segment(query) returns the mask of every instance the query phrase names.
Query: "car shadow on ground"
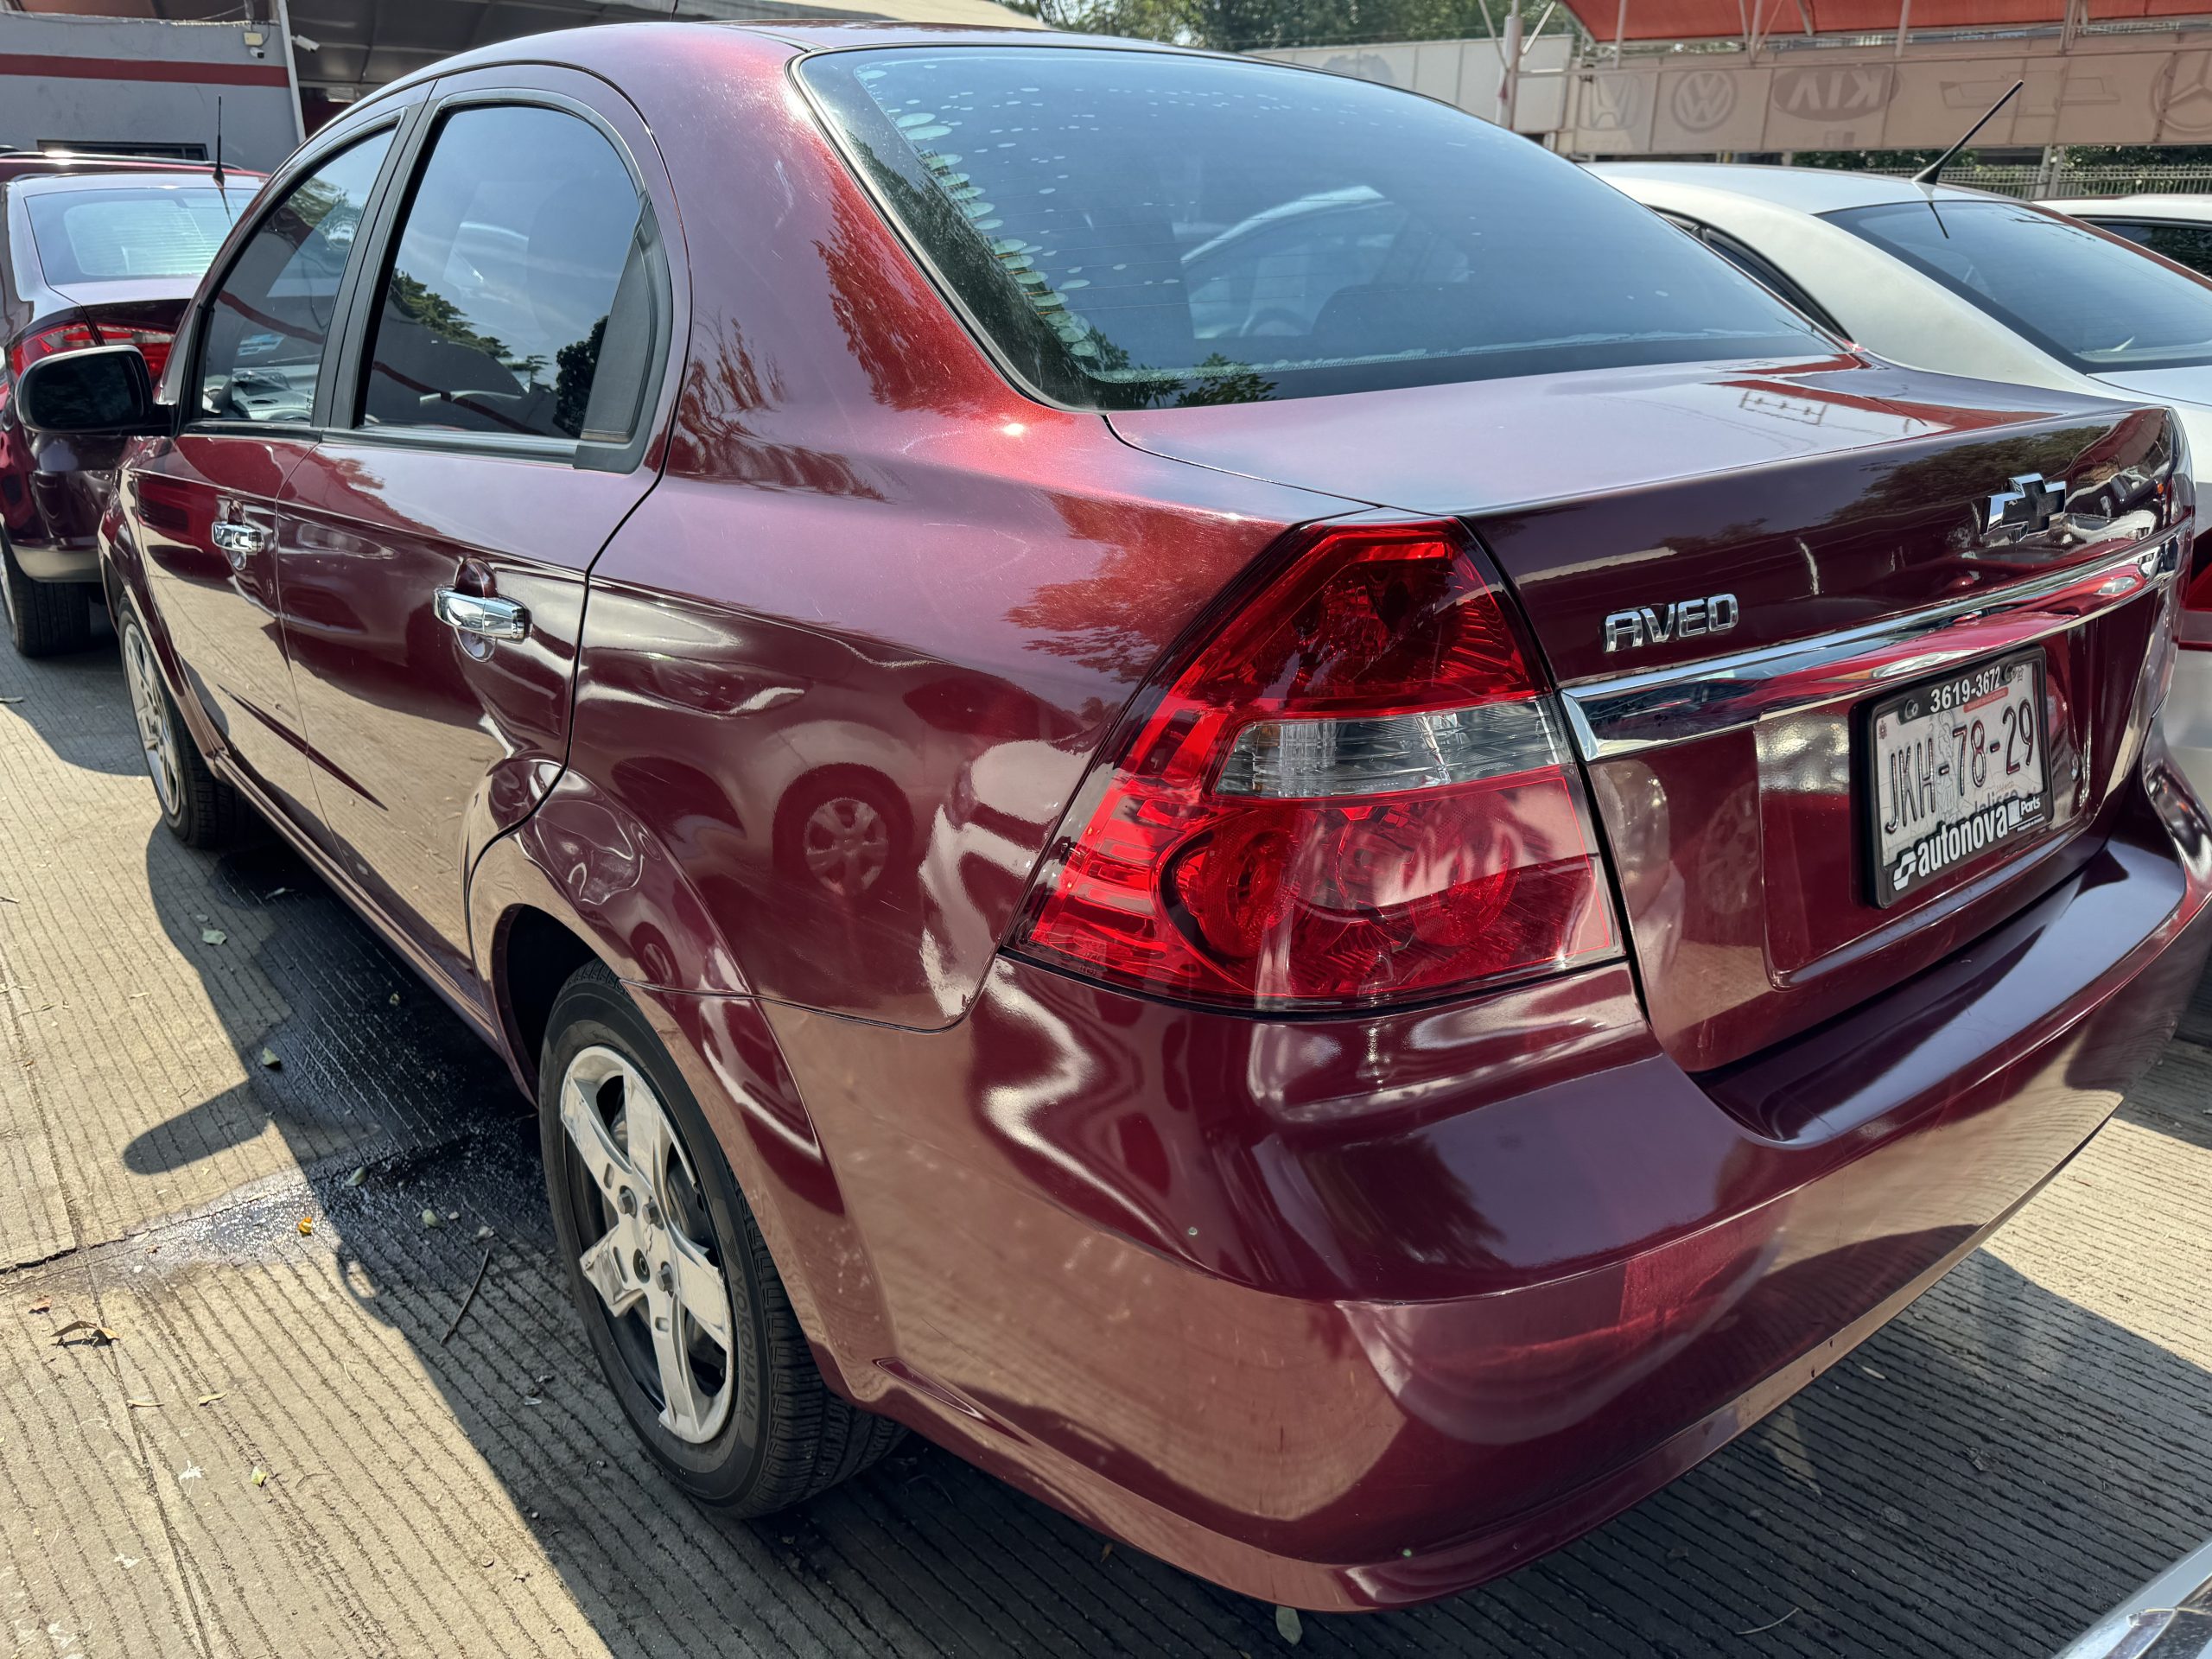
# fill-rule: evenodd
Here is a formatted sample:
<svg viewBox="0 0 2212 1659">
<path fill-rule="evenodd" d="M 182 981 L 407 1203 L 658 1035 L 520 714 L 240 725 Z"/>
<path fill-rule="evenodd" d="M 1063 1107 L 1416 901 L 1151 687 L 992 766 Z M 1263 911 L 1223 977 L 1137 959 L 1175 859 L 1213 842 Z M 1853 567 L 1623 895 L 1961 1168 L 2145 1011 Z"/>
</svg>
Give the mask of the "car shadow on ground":
<svg viewBox="0 0 2212 1659">
<path fill-rule="evenodd" d="M 274 1128 L 283 1135 L 339 1251 L 356 1313 L 397 1332 L 528 1523 L 586 1618 L 617 1649 L 710 1653 L 732 1626 L 786 1628 L 792 1650 L 1213 1654 L 1281 1649 L 1274 1612 L 1106 1541 L 915 1439 L 870 1474 L 788 1515 L 750 1524 L 707 1521 L 633 1452 L 570 1309 L 544 1206 L 534 1114 L 491 1054 L 291 853 L 267 842 L 213 859 L 149 858 L 150 880 L 204 869 L 207 889 L 156 895 L 246 1071 L 245 1082 L 144 1132 L 123 1154 L 132 1172 L 158 1174 Z M 1301 1620 L 1305 1648 L 1340 1653 L 2010 1655 L 2048 1650 L 2208 1530 L 2199 1496 L 2212 1484 L 2212 1378 L 1980 1254 L 1857 1355 L 1716 1459 L 1587 1539 L 1484 1590 L 1404 1614 Z M 194 950 L 196 916 L 211 913 L 253 941 L 251 957 Z M 488 1250 L 486 1283 L 451 1343 L 444 1336 Z"/>
<path fill-rule="evenodd" d="M 14 662 L 8 695 L 23 699 L 13 706 L 60 759 L 72 766 L 114 776 L 143 772 L 143 760 L 135 743 L 118 743 L 110 709 L 119 696 L 127 722 L 129 707 L 115 636 L 103 607 L 94 607 L 92 642 L 86 649 L 30 663 Z M 0 652 L 11 651 L 0 630 Z"/>
</svg>

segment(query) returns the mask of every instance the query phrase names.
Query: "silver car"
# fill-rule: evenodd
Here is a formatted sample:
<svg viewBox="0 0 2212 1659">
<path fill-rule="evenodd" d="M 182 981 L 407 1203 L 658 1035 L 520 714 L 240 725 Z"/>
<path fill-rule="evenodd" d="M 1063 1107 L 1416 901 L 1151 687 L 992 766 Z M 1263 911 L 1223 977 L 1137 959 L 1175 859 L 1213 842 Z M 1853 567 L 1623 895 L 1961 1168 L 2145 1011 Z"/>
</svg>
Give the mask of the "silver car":
<svg viewBox="0 0 2212 1659">
<path fill-rule="evenodd" d="M 2212 1655 L 2212 1543 L 2208 1543 L 2147 1584 L 2060 1654 L 2056 1659 L 2204 1659 Z"/>
<path fill-rule="evenodd" d="M 2175 409 L 2188 436 L 2200 491 L 2212 474 L 2212 283 L 2123 238 L 2030 203 L 1956 187 L 1834 170 L 1697 163 L 1604 163 L 1591 170 L 1702 240 L 1846 339 L 1891 362 L 1980 379 L 2162 402 Z M 2168 745 L 2200 796 L 2212 801 L 2212 575 L 2188 591 L 2181 650 L 2162 723 Z"/>
</svg>

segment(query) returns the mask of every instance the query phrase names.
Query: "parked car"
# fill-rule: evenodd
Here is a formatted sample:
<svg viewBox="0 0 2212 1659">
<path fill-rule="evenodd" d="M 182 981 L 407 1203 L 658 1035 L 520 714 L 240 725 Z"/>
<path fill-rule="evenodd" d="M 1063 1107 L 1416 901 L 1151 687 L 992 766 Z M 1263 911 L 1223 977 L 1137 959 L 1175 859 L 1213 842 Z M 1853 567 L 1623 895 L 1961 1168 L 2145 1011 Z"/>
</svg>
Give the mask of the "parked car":
<svg viewBox="0 0 2212 1659">
<path fill-rule="evenodd" d="M 2125 238 L 2023 202 L 1965 188 L 1821 169 L 1706 164 L 1610 163 L 1592 170 L 1697 237 L 1843 337 L 1893 363 L 2029 385 L 2165 402 L 2191 435 L 2200 469 L 2212 455 L 2212 282 Z M 2165 742 L 2199 793 L 2212 799 L 2212 564 L 2185 583 L 2181 658 L 2164 718 Z M 2053 472 L 2012 511 L 2063 510 L 2085 480 Z"/>
<path fill-rule="evenodd" d="M 1511 1569 L 1654 1491 L 1835 1363 L 1980 1241 L 2091 1136 L 2172 1027 L 2208 952 L 2212 829 L 2152 740 L 2194 500 L 2164 410 L 1913 372 L 1866 359 L 1575 167 L 1444 105 L 1340 76 L 1121 41 L 899 27 L 650 25 L 576 30 L 468 54 L 361 100 L 294 157 L 215 260 L 157 391 L 119 349 L 34 364 L 17 398 L 43 432 L 133 431 L 102 550 L 154 789 L 170 831 L 197 845 L 264 816 L 494 1046 L 539 1103 L 554 1218 L 589 1341 L 638 1436 L 682 1491 L 747 1515 L 792 1503 L 868 1465 L 905 1423 L 1123 1540 L 1255 1596 L 1326 1609 L 1415 1602 Z M 1403 208 L 1381 261 L 1332 260 L 1340 285 L 1244 333 L 1201 323 L 1186 261 L 1210 238 L 1362 184 Z M 777 853 L 777 799 L 840 750 L 905 748 L 912 823 L 836 880 Z M 2036 474 L 2077 482 L 2063 516 L 1983 515 L 1990 497 Z M 778 703 L 826 677 L 836 687 L 799 772 Z"/>
<path fill-rule="evenodd" d="M 216 250 L 253 194 L 258 177 L 232 171 L 219 184 L 206 167 L 16 152 L 0 154 L 0 592 L 16 650 L 31 657 L 81 648 L 90 638 L 91 611 L 100 592 L 94 534 L 112 479 L 118 443 L 56 441 L 35 447 L 8 406 L 14 379 L 31 363 L 56 353 L 111 344 L 137 346 L 157 375 L 164 364 L 176 320 Z"/>
<path fill-rule="evenodd" d="M 2107 198 L 2051 199 L 2040 203 L 2044 207 L 2072 217 L 2148 248 L 2158 254 L 2202 275 L 2212 275 L 2212 194 L 2151 194 Z"/>
<path fill-rule="evenodd" d="M 2057 1656 L 2057 1659 L 2201 1659 L 2212 1650 L 2212 1542 L 2207 1542 L 2147 1583 Z"/>
</svg>

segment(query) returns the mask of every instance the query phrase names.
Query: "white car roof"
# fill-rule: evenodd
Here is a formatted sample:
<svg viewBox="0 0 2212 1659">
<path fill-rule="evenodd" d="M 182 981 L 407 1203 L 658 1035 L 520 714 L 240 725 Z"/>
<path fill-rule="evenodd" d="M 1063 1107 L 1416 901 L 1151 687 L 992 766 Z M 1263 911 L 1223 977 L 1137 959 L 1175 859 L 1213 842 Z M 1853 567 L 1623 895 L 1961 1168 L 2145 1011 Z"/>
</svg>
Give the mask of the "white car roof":
<svg viewBox="0 0 2212 1659">
<path fill-rule="evenodd" d="M 1637 180 L 1728 192 L 1815 214 L 1860 207 L 1930 200 L 1999 200 L 1985 192 L 1945 184 L 1922 186 L 1908 179 L 1830 169 L 1720 163 L 1655 162 L 1606 162 L 1592 164 L 1588 170 L 1622 184 Z"/>
<path fill-rule="evenodd" d="M 2044 200 L 2037 205 L 2077 217 L 2094 219 L 2119 216 L 2146 219 L 2212 223 L 2212 194 L 2145 194 L 2125 196 L 2100 198 L 2062 198 Z"/>
</svg>

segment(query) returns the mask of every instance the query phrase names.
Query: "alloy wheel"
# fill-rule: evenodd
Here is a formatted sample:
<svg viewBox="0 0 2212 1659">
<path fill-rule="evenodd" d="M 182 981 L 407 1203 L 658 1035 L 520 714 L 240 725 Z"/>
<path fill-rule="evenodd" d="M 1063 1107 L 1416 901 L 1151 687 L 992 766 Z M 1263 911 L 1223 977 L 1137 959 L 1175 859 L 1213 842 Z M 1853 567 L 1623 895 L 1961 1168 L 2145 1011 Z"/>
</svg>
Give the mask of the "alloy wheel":
<svg viewBox="0 0 2212 1659">
<path fill-rule="evenodd" d="M 611 1047 L 586 1046 L 570 1061 L 559 1090 L 560 1116 L 569 1153 L 571 1201 L 576 1205 L 578 1236 L 593 1240 L 578 1256 L 582 1276 L 596 1291 L 624 1363 L 647 1395 L 659 1403 L 659 1424 L 679 1440 L 701 1445 L 719 1434 L 731 1413 L 736 1364 L 731 1299 L 696 1168 L 663 1104 L 638 1067 Z"/>
<path fill-rule="evenodd" d="M 123 647 L 126 677 L 144 760 L 164 813 L 174 817 L 181 798 L 181 779 L 176 737 L 157 671 L 143 629 L 133 622 L 125 628 Z"/>
</svg>

